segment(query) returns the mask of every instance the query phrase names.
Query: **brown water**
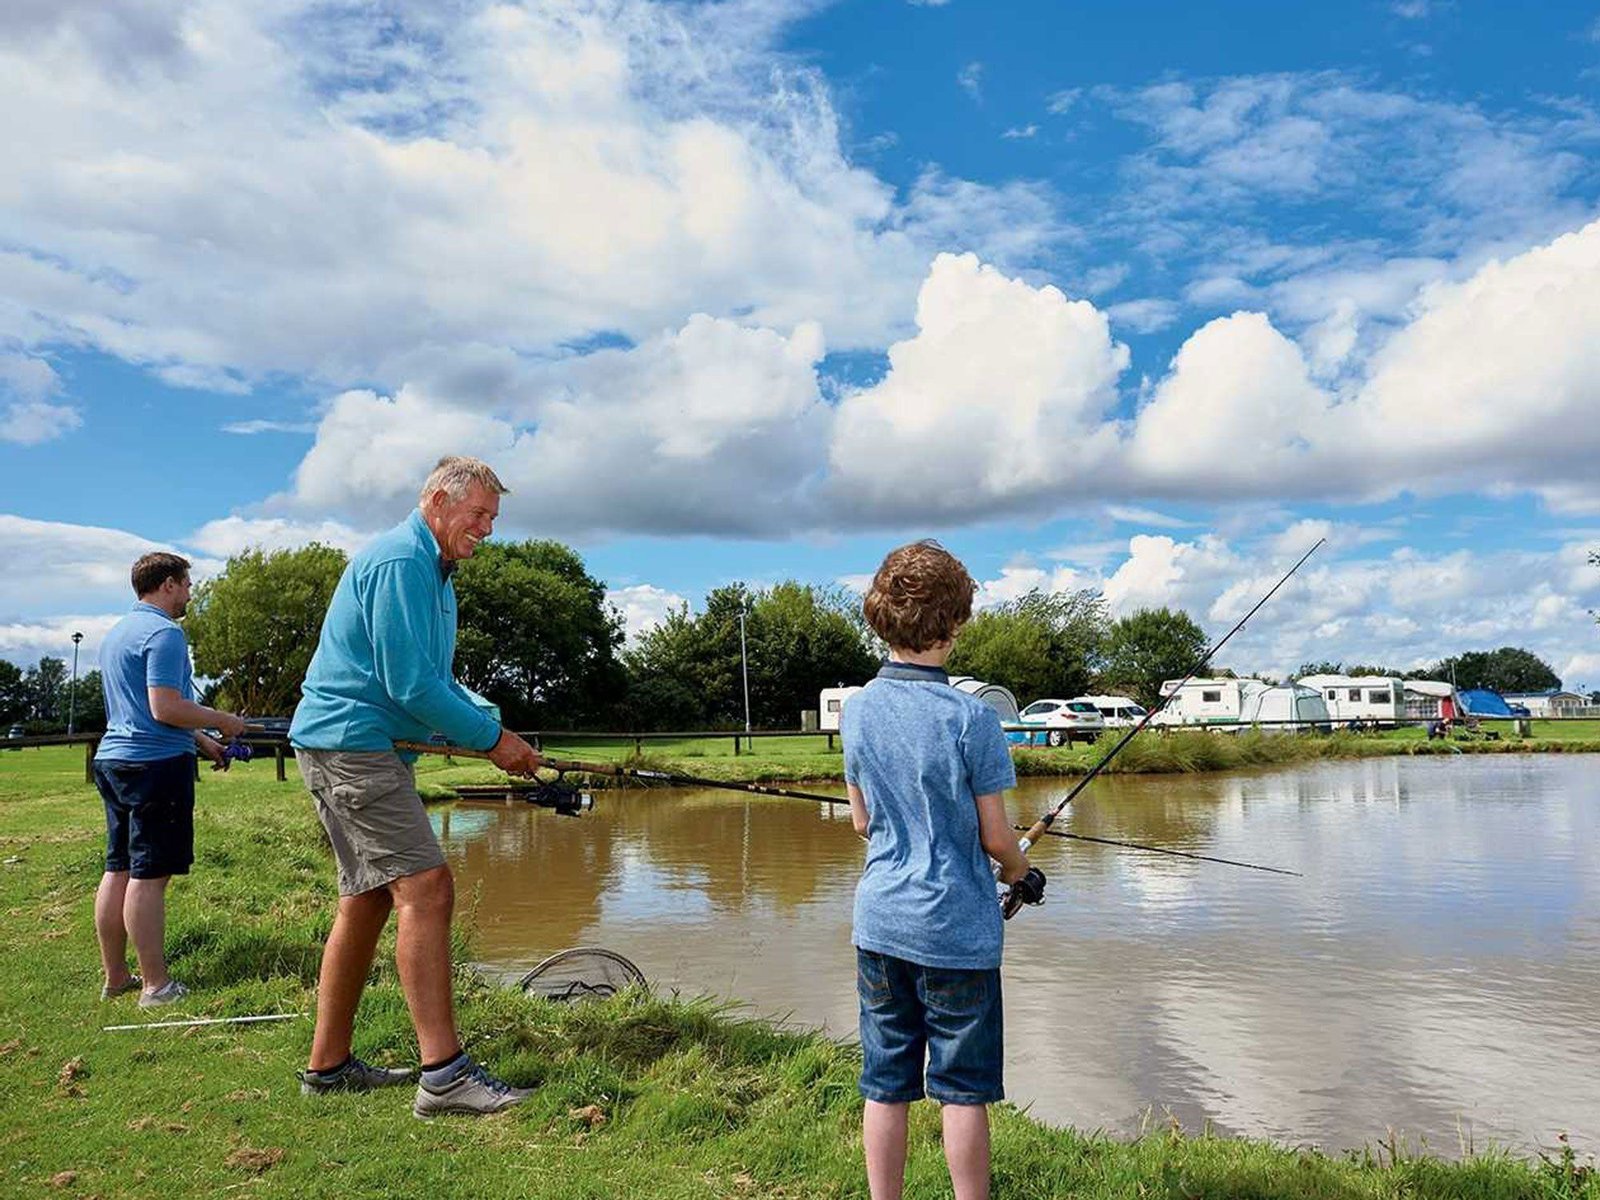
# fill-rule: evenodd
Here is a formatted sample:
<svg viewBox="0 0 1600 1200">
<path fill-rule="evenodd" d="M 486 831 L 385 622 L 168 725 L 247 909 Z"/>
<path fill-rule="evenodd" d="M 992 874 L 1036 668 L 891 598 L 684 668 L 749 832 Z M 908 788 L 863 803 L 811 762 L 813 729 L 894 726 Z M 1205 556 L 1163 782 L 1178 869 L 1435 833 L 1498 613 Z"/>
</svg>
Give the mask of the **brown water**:
<svg viewBox="0 0 1600 1200">
<path fill-rule="evenodd" d="M 1127 1134 L 1152 1119 L 1339 1150 L 1377 1142 L 1391 1131 L 1447 1156 L 1495 1142 L 1527 1154 L 1566 1131 L 1580 1151 L 1600 1151 L 1600 1013 L 1600 758 L 1550 755 L 1348 762 L 1231 776 L 1125 777 L 1095 783 L 1057 828 L 1292 868 L 1299 879 L 1053 838 L 1034 855 L 1050 876 L 1049 903 L 1006 926 L 1007 1093 L 1045 1121 Z M 594 812 L 573 820 L 539 810 L 457 806 L 434 814 L 466 906 L 475 892 L 479 955 L 507 975 L 573 944 L 603 945 L 634 959 L 658 989 L 734 998 L 756 1013 L 853 1036 L 856 1022 L 850 909 L 863 851 L 843 809 L 717 790 L 599 792 Z M 1015 817 L 1028 822 L 1062 793 L 1059 784 L 1026 780 L 1011 801 Z"/>
</svg>

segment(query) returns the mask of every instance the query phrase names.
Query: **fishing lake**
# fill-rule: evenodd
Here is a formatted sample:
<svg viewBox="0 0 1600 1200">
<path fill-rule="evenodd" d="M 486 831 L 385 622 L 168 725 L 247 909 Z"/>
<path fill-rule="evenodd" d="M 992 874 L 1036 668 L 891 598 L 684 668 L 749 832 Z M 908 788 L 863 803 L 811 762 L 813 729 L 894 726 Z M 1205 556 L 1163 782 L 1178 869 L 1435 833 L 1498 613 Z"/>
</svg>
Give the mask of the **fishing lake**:
<svg viewBox="0 0 1600 1200">
<path fill-rule="evenodd" d="M 1057 829 L 1286 868 L 1301 878 L 1051 837 L 1031 857 L 1049 875 L 1048 902 L 1008 923 L 1005 974 L 1008 1096 L 1044 1121 L 1127 1135 L 1164 1122 L 1339 1151 L 1398 1139 L 1448 1157 L 1497 1144 L 1522 1154 L 1551 1149 L 1562 1131 L 1582 1153 L 1600 1152 L 1600 1007 L 1600 756 L 1557 755 L 1355 760 L 1229 775 L 1108 777 L 1095 781 L 1061 817 Z M 598 791 L 594 811 L 574 820 L 528 807 L 448 806 L 433 812 L 484 967 L 512 978 L 556 950 L 601 945 L 633 959 L 658 991 L 724 997 L 752 1013 L 853 1037 L 856 1021 L 850 915 L 863 849 L 843 807 L 717 790 Z M 1009 800 L 1016 820 L 1029 824 L 1072 782 L 1025 780 Z"/>
</svg>

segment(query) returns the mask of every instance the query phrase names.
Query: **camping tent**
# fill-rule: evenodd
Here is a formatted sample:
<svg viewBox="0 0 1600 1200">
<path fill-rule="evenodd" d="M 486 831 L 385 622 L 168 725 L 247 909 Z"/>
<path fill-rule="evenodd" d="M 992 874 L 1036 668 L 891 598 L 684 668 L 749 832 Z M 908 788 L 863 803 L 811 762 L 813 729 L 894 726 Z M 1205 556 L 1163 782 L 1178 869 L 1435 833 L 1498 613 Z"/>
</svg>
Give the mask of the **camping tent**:
<svg viewBox="0 0 1600 1200">
<path fill-rule="evenodd" d="M 1019 718 L 1019 711 L 1014 695 L 1006 688 L 1001 685 L 983 682 L 969 676 L 949 676 L 950 685 L 977 697 L 994 709 L 1003 724 L 1015 724 Z"/>
<path fill-rule="evenodd" d="M 1489 689 L 1465 689 L 1459 693 L 1462 704 L 1467 713 L 1474 716 L 1503 717 L 1511 718 L 1514 714 L 1500 694 Z"/>
</svg>

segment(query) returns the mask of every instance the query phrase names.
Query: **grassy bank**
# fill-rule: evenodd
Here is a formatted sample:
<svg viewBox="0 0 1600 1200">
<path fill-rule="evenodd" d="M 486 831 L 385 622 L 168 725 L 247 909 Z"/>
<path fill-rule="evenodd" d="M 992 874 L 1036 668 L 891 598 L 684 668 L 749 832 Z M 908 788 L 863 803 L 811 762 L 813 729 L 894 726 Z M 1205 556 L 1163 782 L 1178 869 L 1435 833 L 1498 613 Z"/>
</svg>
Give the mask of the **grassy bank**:
<svg viewBox="0 0 1600 1200">
<path fill-rule="evenodd" d="M 102 1032 L 102 1025 L 152 1019 L 127 999 L 101 1004 L 90 895 L 100 875 L 101 815 L 75 749 L 0 753 L 0 948 L 0 1195 L 89 1197 L 260 1196 L 601 1197 L 864 1197 L 853 1050 L 846 1046 L 733 1018 L 709 1005 L 639 997 L 590 1008 L 561 1008 L 488 987 L 463 972 L 461 1010 L 468 1047 L 515 1082 L 539 1088 L 531 1103 L 491 1120 L 421 1123 L 409 1116 L 409 1092 L 303 1100 L 292 1075 L 309 1045 L 308 1019 L 245 1027 Z M 311 985 L 332 909 L 331 864 L 302 792 L 259 762 L 201 784 L 196 873 L 174 885 L 168 941 L 175 973 L 198 990 L 161 1019 L 312 1010 Z M 1491 1154 L 1458 1164 L 1382 1151 L 1345 1157 L 1161 1130 L 1132 1143 L 1043 1127 L 1004 1106 L 995 1114 L 996 1197 L 1426 1197 L 1600 1200 L 1600 1181 L 1586 1163 L 1527 1161 Z M 357 1052 L 380 1063 L 413 1064 L 416 1052 L 395 978 L 391 942 L 385 944 L 359 1018 Z M 916 1108 L 909 1195 L 947 1196 L 933 1110 Z M 471 899 L 462 899 L 461 956 L 471 953 Z M 473 769 L 430 764 L 435 779 Z"/>
<path fill-rule="evenodd" d="M 1600 753 L 1600 722 L 1533 722 L 1533 737 L 1517 738 L 1512 722 L 1485 723 L 1479 737 L 1429 741 L 1420 727 L 1359 734 L 1341 731 L 1327 736 L 1246 732 L 1240 734 L 1147 730 L 1128 745 L 1108 770 L 1125 773 L 1172 773 L 1226 770 L 1327 760 L 1406 755 L 1441 755 L 1495 753 Z M 836 738 L 831 751 L 820 736 L 756 739 L 755 748 L 734 756 L 731 737 L 644 742 L 641 762 L 656 768 L 725 781 L 842 781 L 843 762 Z M 1081 776 L 1103 757 L 1123 731 L 1112 731 L 1093 745 L 1014 747 L 1013 756 L 1019 776 Z M 633 742 L 566 739 L 546 738 L 548 754 L 590 761 L 634 761 Z"/>
</svg>

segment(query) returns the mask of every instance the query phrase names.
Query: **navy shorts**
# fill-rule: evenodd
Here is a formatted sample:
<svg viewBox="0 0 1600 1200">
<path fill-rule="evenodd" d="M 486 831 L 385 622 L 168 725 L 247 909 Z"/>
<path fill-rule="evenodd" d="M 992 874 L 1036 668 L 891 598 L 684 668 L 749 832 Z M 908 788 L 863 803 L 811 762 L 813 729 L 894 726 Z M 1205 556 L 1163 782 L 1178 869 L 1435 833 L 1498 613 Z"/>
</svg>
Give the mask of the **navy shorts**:
<svg viewBox="0 0 1600 1200">
<path fill-rule="evenodd" d="M 129 872 L 134 879 L 152 879 L 187 873 L 193 861 L 194 776 L 196 759 L 194 755 L 182 755 L 145 762 L 95 760 L 94 780 L 104 803 L 107 830 L 106 871 Z"/>
<path fill-rule="evenodd" d="M 1003 1100 L 1003 1014 L 999 969 L 963 970 L 931 967 L 857 948 L 858 989 L 863 1066 L 859 1089 L 865 1099 L 885 1103 L 906 1103 L 924 1096 L 944 1104 L 981 1105 Z"/>
</svg>

